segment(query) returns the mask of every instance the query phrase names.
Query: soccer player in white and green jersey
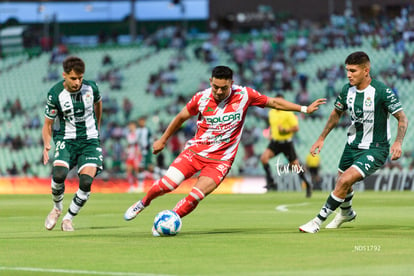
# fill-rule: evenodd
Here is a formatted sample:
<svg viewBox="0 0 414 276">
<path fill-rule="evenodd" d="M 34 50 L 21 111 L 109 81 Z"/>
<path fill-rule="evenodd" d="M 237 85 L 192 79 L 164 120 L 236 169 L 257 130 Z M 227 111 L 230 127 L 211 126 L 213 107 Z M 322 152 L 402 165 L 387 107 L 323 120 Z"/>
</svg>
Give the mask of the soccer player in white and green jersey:
<svg viewBox="0 0 414 276">
<path fill-rule="evenodd" d="M 45 227 L 48 231 L 53 229 L 62 212 L 65 187 L 64 182 L 69 171 L 77 165 L 79 178 L 79 188 L 74 196 L 67 213 L 63 218 L 61 226 L 62 231 L 74 231 L 72 220 L 79 212 L 88 199 L 94 177 L 103 169 L 103 159 L 99 136 L 99 130 L 102 112 L 102 99 L 98 88 L 95 82 L 84 80 L 85 64 L 81 58 L 70 56 L 63 61 L 63 80 L 54 85 L 48 92 L 42 136 L 44 145 L 43 156 L 44 165 L 48 164 L 52 137 L 55 143 L 55 149 L 51 182 L 52 198 L 54 202 L 53 208 L 45 220 Z M 59 122 L 59 130 L 52 130 L 55 120 Z"/>
<path fill-rule="evenodd" d="M 384 84 L 370 76 L 370 59 L 366 53 L 360 51 L 350 54 L 345 61 L 347 76 L 349 83 L 345 85 L 336 100 L 334 108 L 321 134 L 310 150 L 312 155 L 318 154 L 322 148 L 326 137 L 338 123 L 341 115 L 348 110 L 352 122 L 348 130 L 347 142 L 338 166 L 338 175 L 335 187 L 317 216 L 307 223 L 299 227 L 300 232 L 313 233 L 318 232 L 321 225 L 333 211 L 340 207 L 341 211 L 335 217 L 326 227 L 327 229 L 338 228 L 344 223 L 355 219 L 356 213 L 352 208 L 352 200 L 354 193 L 352 187 L 354 183 L 367 177 L 383 166 L 389 154 L 391 154 L 391 160 L 396 160 L 401 157 L 403 140 L 408 126 L 408 121 L 401 104 L 393 91 Z M 389 119 L 390 114 L 397 118 L 398 124 L 397 136 L 390 149 L 390 142 L 391 136 L 390 132 Z"/>
</svg>

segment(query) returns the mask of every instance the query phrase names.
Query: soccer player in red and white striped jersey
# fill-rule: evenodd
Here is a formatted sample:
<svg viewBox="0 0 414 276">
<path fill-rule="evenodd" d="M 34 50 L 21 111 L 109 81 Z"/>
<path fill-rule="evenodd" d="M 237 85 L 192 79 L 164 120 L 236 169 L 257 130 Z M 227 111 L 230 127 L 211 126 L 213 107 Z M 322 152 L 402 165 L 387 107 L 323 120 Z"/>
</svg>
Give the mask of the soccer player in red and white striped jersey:
<svg viewBox="0 0 414 276">
<path fill-rule="evenodd" d="M 318 99 L 308 106 L 301 106 L 283 99 L 268 97 L 249 87 L 240 86 L 233 83 L 233 72 L 228 66 L 218 66 L 213 69 L 210 81 L 211 87 L 195 94 L 187 104 L 176 116 L 171 122 L 161 137 L 153 143 L 153 151 L 155 155 L 163 150 L 168 140 L 181 126 L 187 120 L 193 116 L 198 116 L 197 131 L 194 137 L 187 142 L 183 151 L 172 163 L 164 176 L 155 182 L 143 199 L 133 204 L 124 214 L 126 221 L 134 218 L 154 199 L 177 188 L 181 182 L 199 172 L 198 179 L 188 196 L 182 199 L 173 209 L 179 216 L 183 217 L 193 211 L 201 200 L 217 188 L 229 171 L 235 158 L 240 141 L 246 114 L 249 106 L 268 107 L 283 110 L 296 111 L 306 113 L 312 113 L 317 110 L 320 105 L 325 103 L 326 99 Z"/>
</svg>

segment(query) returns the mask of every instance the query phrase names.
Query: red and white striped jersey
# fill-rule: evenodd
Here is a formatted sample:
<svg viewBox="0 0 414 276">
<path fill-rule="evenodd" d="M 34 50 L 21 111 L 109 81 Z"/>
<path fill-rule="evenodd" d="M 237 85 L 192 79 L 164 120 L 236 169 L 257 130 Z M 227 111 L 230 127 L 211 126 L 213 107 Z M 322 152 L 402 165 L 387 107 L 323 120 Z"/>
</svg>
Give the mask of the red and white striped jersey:
<svg viewBox="0 0 414 276">
<path fill-rule="evenodd" d="M 245 87 L 233 85 L 229 96 L 221 102 L 217 102 L 213 97 L 211 88 L 199 92 L 195 94 L 186 106 L 189 112 L 193 116 L 198 115 L 197 127 L 197 131 L 194 137 L 186 143 L 185 148 L 191 150 L 199 155 L 208 158 L 233 162 L 237 152 L 241 137 L 247 110 L 249 106 L 254 106 L 265 107 L 268 101 L 268 97 L 249 87 Z"/>
</svg>

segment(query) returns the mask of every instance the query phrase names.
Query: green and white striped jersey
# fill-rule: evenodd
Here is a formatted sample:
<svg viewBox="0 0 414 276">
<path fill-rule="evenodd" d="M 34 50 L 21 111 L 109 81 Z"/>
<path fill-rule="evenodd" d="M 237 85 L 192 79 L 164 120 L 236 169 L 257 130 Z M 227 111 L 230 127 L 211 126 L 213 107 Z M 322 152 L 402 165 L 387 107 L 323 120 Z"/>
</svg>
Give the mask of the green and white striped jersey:
<svg viewBox="0 0 414 276">
<path fill-rule="evenodd" d="M 392 90 L 380 81 L 372 79 L 370 85 L 362 91 L 358 91 L 355 86 L 345 85 L 335 101 L 335 108 L 341 111 L 348 111 L 352 122 L 348 130 L 348 144 L 355 148 L 366 149 L 377 147 L 389 147 L 389 143 L 391 136 L 389 121 L 389 115 L 397 112 L 403 109 L 400 102 Z"/>
<path fill-rule="evenodd" d="M 78 92 L 68 92 L 64 87 L 62 80 L 51 88 L 48 93 L 46 106 L 45 107 L 45 117 L 55 120 L 57 117 L 59 120 L 60 128 L 54 133 L 57 137 L 65 139 L 98 139 L 99 137 L 97 122 L 94 109 L 94 104 L 101 101 L 101 96 L 98 88 L 95 82 L 91 81 L 83 80 L 81 88 Z"/>
</svg>

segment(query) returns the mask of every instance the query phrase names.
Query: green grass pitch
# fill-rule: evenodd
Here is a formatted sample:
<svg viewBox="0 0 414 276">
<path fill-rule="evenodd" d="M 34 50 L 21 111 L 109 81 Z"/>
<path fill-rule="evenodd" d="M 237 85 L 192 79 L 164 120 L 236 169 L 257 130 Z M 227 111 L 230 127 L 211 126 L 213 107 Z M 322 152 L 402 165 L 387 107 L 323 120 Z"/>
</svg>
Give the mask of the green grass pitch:
<svg viewBox="0 0 414 276">
<path fill-rule="evenodd" d="M 339 229 L 322 229 L 318 234 L 305 234 L 298 231 L 299 226 L 315 216 L 326 199 L 328 192 L 315 192 L 311 199 L 306 199 L 303 193 L 293 192 L 275 192 L 257 195 L 232 195 L 214 194 L 207 197 L 194 212 L 184 218 L 181 232 L 176 237 L 153 237 L 150 232 L 155 214 L 164 209 L 171 209 L 184 194 L 169 194 L 157 199 L 135 219 L 128 222 L 123 219 L 123 212 L 143 194 L 92 194 L 89 201 L 74 220 L 75 232 L 69 233 L 60 231 L 60 220 L 53 231 L 44 230 L 44 220 L 52 205 L 50 195 L 0 195 L 0 275 L 225 275 L 411 275 L 414 270 L 414 194 L 410 192 L 365 192 L 355 193 L 354 207 L 358 214 L 355 222 L 345 224 Z M 72 193 L 65 196 L 65 210 L 71 199 Z"/>
</svg>

